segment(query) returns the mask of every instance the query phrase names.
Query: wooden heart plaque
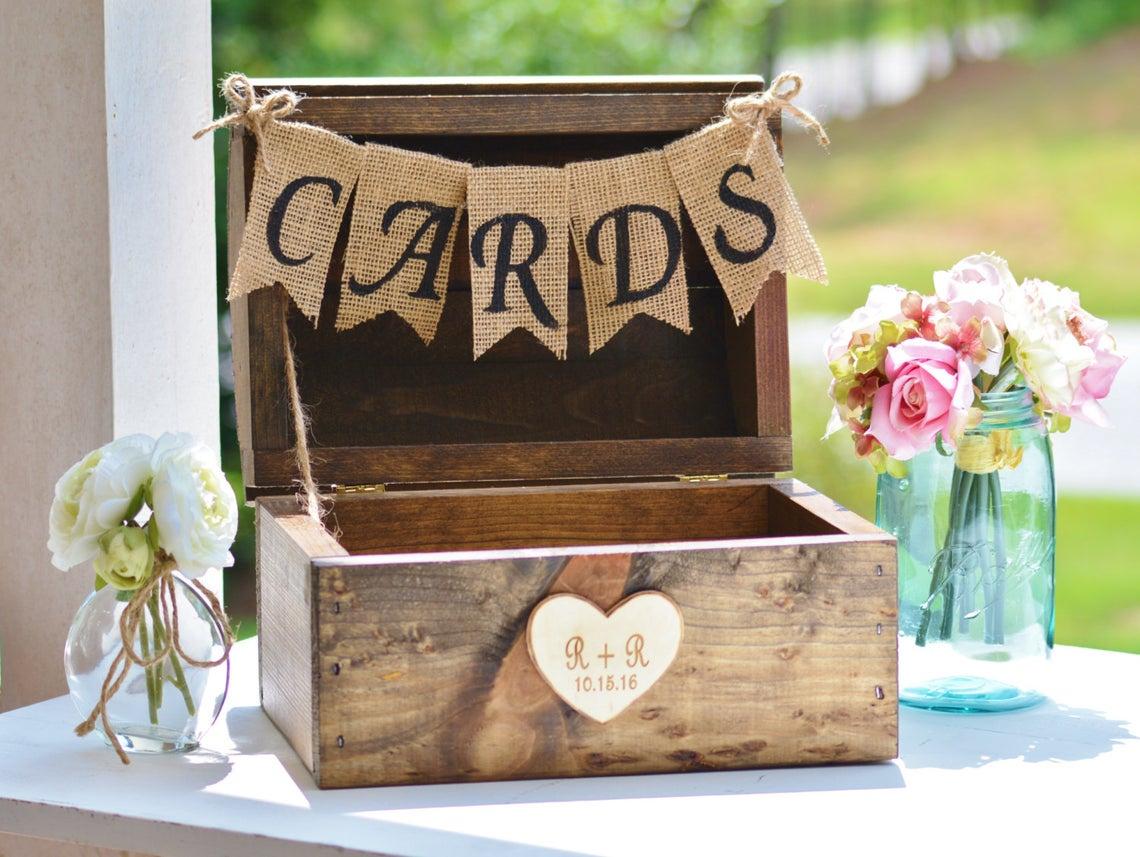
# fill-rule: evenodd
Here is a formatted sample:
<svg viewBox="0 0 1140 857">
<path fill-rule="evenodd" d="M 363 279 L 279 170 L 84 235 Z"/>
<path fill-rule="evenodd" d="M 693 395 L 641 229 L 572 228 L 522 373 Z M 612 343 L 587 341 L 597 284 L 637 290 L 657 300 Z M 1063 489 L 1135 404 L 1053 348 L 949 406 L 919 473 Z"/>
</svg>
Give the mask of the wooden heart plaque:
<svg viewBox="0 0 1140 857">
<path fill-rule="evenodd" d="M 531 613 L 527 628 L 527 642 L 531 658 L 537 670 L 559 697 L 580 713 L 602 724 L 614 718 L 650 689 L 666 671 L 677 655 L 683 634 L 683 619 L 676 602 L 661 592 L 647 591 L 635 594 L 621 601 L 606 614 L 589 600 L 575 594 L 557 594 L 544 599 Z"/>
</svg>

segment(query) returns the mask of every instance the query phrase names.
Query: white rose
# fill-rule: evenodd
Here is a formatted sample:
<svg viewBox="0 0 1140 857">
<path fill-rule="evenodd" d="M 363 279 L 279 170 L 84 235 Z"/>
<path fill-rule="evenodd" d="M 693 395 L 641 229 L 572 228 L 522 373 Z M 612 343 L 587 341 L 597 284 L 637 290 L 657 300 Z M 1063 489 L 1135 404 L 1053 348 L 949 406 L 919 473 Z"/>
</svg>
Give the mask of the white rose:
<svg viewBox="0 0 1140 857">
<path fill-rule="evenodd" d="M 50 517 L 48 549 L 53 553 L 52 562 L 59 569 L 66 570 L 95 556 L 99 549 L 98 540 L 103 533 L 122 524 L 150 476 L 150 461 L 154 440 L 144 435 L 130 435 L 114 441 L 89 454 L 70 468 L 57 482 Z"/>
<path fill-rule="evenodd" d="M 1075 306 L 1079 306 L 1075 293 L 1047 281 L 1029 279 L 1019 287 L 1007 291 L 1003 303 L 1006 325 L 1015 346 L 1014 359 L 1028 386 L 1041 401 L 1046 410 L 1064 412 L 1071 406 L 1081 383 L 1081 374 L 1095 362 L 1094 350 L 1078 341 L 1069 324 L 1069 316 Z"/>
<path fill-rule="evenodd" d="M 168 434 L 156 441 L 153 458 L 152 508 L 159 535 L 159 546 L 174 557 L 178 568 L 187 577 L 196 578 L 213 568 L 229 567 L 234 562 L 229 550 L 236 534 L 238 519 L 237 501 L 213 451 L 186 434 Z"/>
<path fill-rule="evenodd" d="M 833 328 L 826 346 L 826 357 L 828 364 L 832 363 L 849 350 L 853 338 L 862 333 L 874 335 L 878 333 L 882 321 L 904 322 L 902 303 L 907 294 L 906 290 L 897 285 L 874 285 L 870 288 L 866 304 Z"/>
</svg>

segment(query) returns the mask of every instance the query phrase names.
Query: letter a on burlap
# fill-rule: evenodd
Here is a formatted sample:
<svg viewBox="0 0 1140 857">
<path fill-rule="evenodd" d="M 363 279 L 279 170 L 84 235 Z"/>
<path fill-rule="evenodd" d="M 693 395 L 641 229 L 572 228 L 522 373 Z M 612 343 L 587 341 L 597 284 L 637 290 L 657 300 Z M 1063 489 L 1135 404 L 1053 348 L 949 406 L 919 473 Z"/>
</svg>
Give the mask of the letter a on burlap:
<svg viewBox="0 0 1140 857">
<path fill-rule="evenodd" d="M 229 300 L 275 283 L 282 283 L 304 315 L 316 325 L 325 287 L 333 248 L 362 165 L 363 147 L 331 132 L 299 123 L 276 122 L 268 124 L 262 136 L 266 147 L 257 161 L 241 247 L 229 292 Z"/>
<path fill-rule="evenodd" d="M 595 352 L 611 339 L 635 314 L 645 313 L 687 333 L 691 331 L 686 280 L 681 250 L 680 201 L 661 150 L 606 160 L 571 163 L 566 166 L 570 197 L 572 230 L 581 270 L 589 330 L 589 351 Z"/>
<path fill-rule="evenodd" d="M 828 282 L 824 263 L 786 178 L 772 137 L 765 129 L 757 143 L 751 163 L 743 163 L 750 135 L 737 124 L 724 120 L 689 135 L 665 147 L 665 159 L 689 215 L 727 297 L 738 323 L 751 309 L 760 290 L 772 272 L 782 271 L 824 283 Z"/>
<path fill-rule="evenodd" d="M 560 359 L 566 358 L 569 226 L 564 171 L 556 168 L 511 166 L 472 169 L 469 177 L 468 194 L 474 355 L 476 359 L 509 333 L 519 327 L 527 330 Z"/>
<path fill-rule="evenodd" d="M 434 339 L 447 294 L 448 275 L 458 222 L 465 202 L 469 165 L 433 155 L 368 143 L 354 203 L 336 325 L 337 330 L 348 329 L 392 309 L 413 328 L 426 345 Z"/>
</svg>

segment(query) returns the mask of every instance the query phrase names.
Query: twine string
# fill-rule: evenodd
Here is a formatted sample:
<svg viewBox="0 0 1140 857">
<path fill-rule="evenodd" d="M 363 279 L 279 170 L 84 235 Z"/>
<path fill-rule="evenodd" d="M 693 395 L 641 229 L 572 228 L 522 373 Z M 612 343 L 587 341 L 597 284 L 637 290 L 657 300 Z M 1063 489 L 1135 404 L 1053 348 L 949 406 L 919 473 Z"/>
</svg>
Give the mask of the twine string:
<svg viewBox="0 0 1140 857">
<path fill-rule="evenodd" d="M 975 474 L 985 474 L 1004 469 L 1016 469 L 1022 461 L 1024 449 L 1014 445 L 1012 432 L 1008 430 L 998 430 L 984 435 L 966 435 L 959 441 L 955 457 L 956 465 L 960 470 Z"/>
<path fill-rule="evenodd" d="M 104 734 L 124 765 L 131 763 L 113 729 L 108 712 L 109 702 L 121 688 L 133 663 L 145 670 L 164 663 L 174 652 L 191 666 L 206 669 L 220 665 L 228 659 L 234 642 L 233 630 L 218 598 L 197 579 L 190 582 L 203 597 L 207 612 L 221 630 L 223 641 L 223 653 L 216 659 L 201 660 L 187 654 L 181 644 L 175 575 L 176 560 L 160 549 L 156 554 L 152 573 L 146 582 L 134 592 L 119 618 L 121 645 L 105 676 L 98 701 L 86 719 L 75 728 L 76 735 L 83 736 L 94 730 L 96 722 L 101 723 Z M 147 604 L 157 591 L 164 625 L 167 630 L 164 644 L 149 656 L 142 655 L 134 648 L 140 624 L 144 621 Z"/>
<path fill-rule="evenodd" d="M 258 98 L 254 87 L 247 77 L 239 73 L 233 73 L 226 76 L 219 87 L 230 111 L 193 134 L 195 140 L 220 129 L 241 124 L 250 130 L 257 142 L 257 155 L 266 169 L 270 169 L 265 142 L 266 130 L 272 122 L 286 118 L 296 110 L 300 97 L 288 89 L 273 90 Z"/>
<path fill-rule="evenodd" d="M 809 111 L 792 103 L 803 87 L 803 77 L 795 72 L 781 72 L 764 91 L 731 98 L 725 104 L 724 113 L 727 118 L 747 131 L 750 136 L 745 155 L 745 163 L 750 163 L 767 130 L 767 121 L 771 116 L 786 112 L 796 118 L 802 126 L 815 134 L 821 146 L 829 146 L 829 139 L 823 126 Z"/>
<path fill-rule="evenodd" d="M 312 474 L 312 467 L 308 444 L 309 421 L 300 397 L 292 341 L 287 322 L 287 304 L 283 302 L 283 309 L 281 315 L 281 333 L 284 345 L 285 374 L 295 437 L 294 453 L 300 477 L 302 494 L 299 498 L 302 507 L 307 514 L 320 524 L 323 514 L 323 508 L 320 494 Z"/>
</svg>

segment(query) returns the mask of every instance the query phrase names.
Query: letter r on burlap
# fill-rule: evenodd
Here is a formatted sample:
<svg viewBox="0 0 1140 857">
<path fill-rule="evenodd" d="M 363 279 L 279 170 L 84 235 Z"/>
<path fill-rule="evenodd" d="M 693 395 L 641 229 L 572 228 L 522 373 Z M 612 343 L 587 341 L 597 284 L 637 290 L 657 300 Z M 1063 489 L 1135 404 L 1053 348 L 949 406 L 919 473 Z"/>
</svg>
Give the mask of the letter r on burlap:
<svg viewBox="0 0 1140 857">
<path fill-rule="evenodd" d="M 511 331 L 520 327 L 528 331 L 562 360 L 566 357 L 569 228 L 564 171 L 556 168 L 513 166 L 474 168 L 469 175 L 468 190 L 474 358 L 478 358 Z"/>
</svg>

